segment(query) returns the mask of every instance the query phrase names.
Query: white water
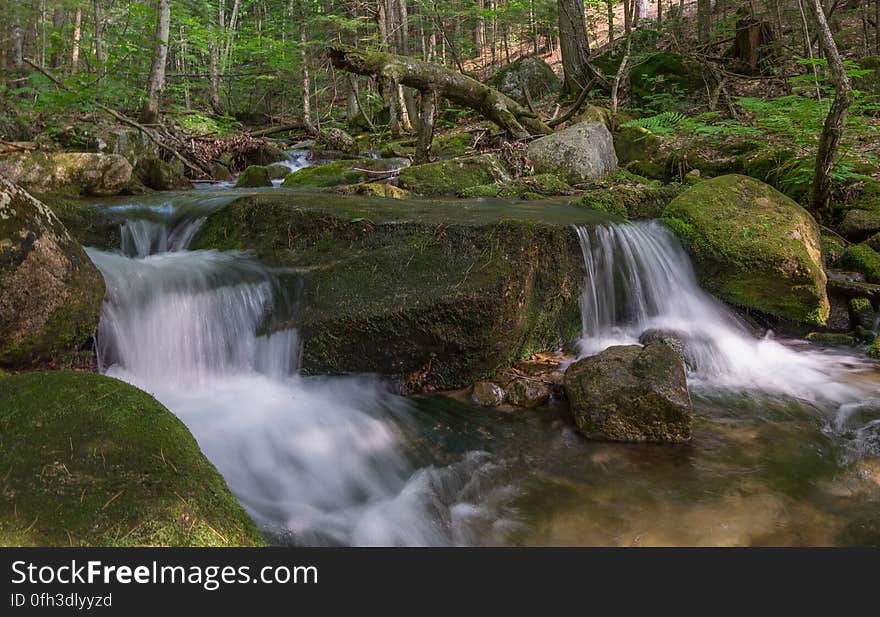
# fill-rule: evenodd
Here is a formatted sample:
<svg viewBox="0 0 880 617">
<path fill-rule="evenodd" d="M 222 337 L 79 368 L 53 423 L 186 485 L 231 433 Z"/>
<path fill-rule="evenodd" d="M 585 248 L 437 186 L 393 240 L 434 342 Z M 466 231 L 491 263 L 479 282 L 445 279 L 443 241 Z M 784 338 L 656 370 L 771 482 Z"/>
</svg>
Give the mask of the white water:
<svg viewBox="0 0 880 617">
<path fill-rule="evenodd" d="M 708 385 L 786 395 L 814 402 L 847 403 L 863 398 L 867 392 L 846 379 L 846 374 L 867 368 L 868 364 L 851 356 L 836 354 L 805 345 L 797 348 L 777 342 L 771 335 L 760 338 L 753 336 L 733 312 L 699 287 L 689 259 L 673 233 L 657 221 L 577 228 L 588 276 L 581 299 L 583 336 L 580 344 L 582 355 L 592 355 L 612 345 L 634 344 L 645 331 L 653 329 L 674 331 L 685 341 L 685 351 L 690 369 L 689 381 L 695 385 Z"/>
<path fill-rule="evenodd" d="M 100 370 L 149 391 L 187 424 L 202 448 L 257 523 L 279 541 L 299 544 L 340 545 L 451 545 L 501 542 L 510 525 L 498 513 L 510 494 L 507 488 L 488 488 L 484 481 L 497 467 L 486 453 L 472 452 L 452 466 L 415 469 L 407 458 L 400 435 L 410 422 L 407 400 L 387 393 L 376 380 L 365 378 L 304 378 L 296 375 L 299 347 L 295 330 L 282 330 L 265 337 L 258 335 L 276 300 L 272 273 L 247 255 L 233 252 L 186 251 L 183 244 L 142 242 L 144 252 L 158 246 L 174 251 L 135 257 L 88 249 L 88 253 L 104 275 L 108 287 L 98 332 Z M 192 236 L 180 231 L 196 223 L 185 219 L 166 232 L 168 239 Z"/>
</svg>

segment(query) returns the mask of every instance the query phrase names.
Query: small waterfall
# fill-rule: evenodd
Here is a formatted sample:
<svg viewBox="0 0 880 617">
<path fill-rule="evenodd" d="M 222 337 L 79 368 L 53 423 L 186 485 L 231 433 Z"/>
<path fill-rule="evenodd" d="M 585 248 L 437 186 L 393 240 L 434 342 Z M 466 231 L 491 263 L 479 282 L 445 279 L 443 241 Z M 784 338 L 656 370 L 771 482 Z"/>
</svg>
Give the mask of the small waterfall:
<svg viewBox="0 0 880 617">
<path fill-rule="evenodd" d="M 484 489 L 480 480 L 497 469 L 488 454 L 473 451 L 451 466 L 413 469 L 401 438 L 411 421 L 407 400 L 387 393 L 376 380 L 363 377 L 306 378 L 296 375 L 300 346 L 295 329 L 259 335 L 278 301 L 273 272 L 243 252 L 186 251 L 199 219 L 170 212 L 164 231 L 159 223 L 133 219 L 125 223 L 135 247 L 122 255 L 88 248 L 87 253 L 104 275 L 107 288 L 97 335 L 100 370 L 148 391 L 184 421 L 205 453 L 258 524 L 280 541 L 298 544 L 339 545 L 441 545 L 497 542 L 507 528 L 497 512 L 511 495 L 505 487 Z"/>
<path fill-rule="evenodd" d="M 612 345 L 635 344 L 649 329 L 670 332 L 683 340 L 691 383 L 758 390 L 816 401 L 850 402 L 859 392 L 839 378 L 857 362 L 853 357 L 836 355 L 813 348 L 794 349 L 767 336 L 758 340 L 744 326 L 734 312 L 700 288 L 688 256 L 672 232 L 658 221 L 576 228 L 583 254 L 587 276 L 581 299 L 582 327 L 581 354 L 592 355 Z"/>
<path fill-rule="evenodd" d="M 121 247 L 122 254 L 132 257 L 143 257 L 160 253 L 181 251 L 187 248 L 205 221 L 207 217 L 197 217 L 184 220 L 172 226 L 165 222 L 159 222 L 146 219 L 133 219 L 127 220 L 120 225 Z"/>
</svg>

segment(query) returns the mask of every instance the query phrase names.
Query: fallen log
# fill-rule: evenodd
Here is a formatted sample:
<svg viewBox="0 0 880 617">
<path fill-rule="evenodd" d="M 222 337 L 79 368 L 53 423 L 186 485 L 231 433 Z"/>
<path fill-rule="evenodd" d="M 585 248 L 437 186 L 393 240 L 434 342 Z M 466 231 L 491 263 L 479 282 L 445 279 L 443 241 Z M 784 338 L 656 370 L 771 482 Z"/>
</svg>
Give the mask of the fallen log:
<svg viewBox="0 0 880 617">
<path fill-rule="evenodd" d="M 347 47 L 334 47 L 329 49 L 329 56 L 334 67 L 354 73 L 389 80 L 393 83 L 417 89 L 425 96 L 430 96 L 434 93 L 455 103 L 474 110 L 493 122 L 515 139 L 523 139 L 552 133 L 552 129 L 533 113 L 502 93 L 472 78 L 439 65 L 402 56 Z"/>
</svg>

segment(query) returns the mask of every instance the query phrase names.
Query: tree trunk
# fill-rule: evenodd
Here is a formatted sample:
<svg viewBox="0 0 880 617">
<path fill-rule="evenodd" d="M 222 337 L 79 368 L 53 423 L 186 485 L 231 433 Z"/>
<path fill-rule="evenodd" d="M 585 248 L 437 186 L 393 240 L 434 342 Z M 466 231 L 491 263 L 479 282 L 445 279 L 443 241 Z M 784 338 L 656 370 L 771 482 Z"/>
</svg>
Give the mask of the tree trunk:
<svg viewBox="0 0 880 617">
<path fill-rule="evenodd" d="M 24 70 L 23 51 L 23 35 L 18 15 L 16 14 L 13 19 L 12 30 L 13 66 L 16 71 L 20 73 Z"/>
<path fill-rule="evenodd" d="M 416 151 L 414 159 L 414 164 L 421 164 L 431 162 L 431 148 L 436 117 L 437 95 L 435 91 L 430 90 L 421 92 L 421 102 L 419 120 L 419 127 Z"/>
<path fill-rule="evenodd" d="M 57 7 L 54 9 L 52 22 L 53 28 L 53 32 L 57 35 L 62 35 L 66 20 L 67 15 L 65 9 L 62 7 Z M 60 48 L 53 44 L 53 50 L 50 59 L 50 63 L 51 67 L 56 69 L 61 66 L 63 55 L 63 44 Z"/>
<path fill-rule="evenodd" d="M 570 95 L 578 94 L 586 85 L 589 79 L 588 61 L 589 53 L 584 16 L 584 7 L 583 0 L 557 0 L 559 26 L 564 78 L 563 93 Z"/>
<path fill-rule="evenodd" d="M 71 74 L 76 74 L 78 70 L 80 51 L 81 36 L 82 30 L 81 26 L 82 22 L 82 9 L 77 7 L 75 14 L 73 36 L 73 44 L 71 54 Z"/>
<path fill-rule="evenodd" d="M 139 122 L 143 124 L 153 124 L 158 121 L 159 113 L 159 95 L 164 84 L 170 25 L 170 0 L 158 0 L 158 10 L 154 52 L 152 65 L 147 84 L 147 93 L 139 117 Z"/>
<path fill-rule="evenodd" d="M 711 37 L 711 0 L 697 0 L 698 24 L 698 30 L 699 42 L 702 44 L 709 44 Z"/>
<path fill-rule="evenodd" d="M 817 23 L 819 34 L 835 87 L 835 96 L 825 121 L 818 145 L 811 198 L 811 205 L 814 211 L 827 216 L 830 212 L 831 176 L 839 143 L 844 131 L 848 110 L 854 99 L 849 78 L 828 24 L 821 0 L 810 0 L 810 5 Z"/>
<path fill-rule="evenodd" d="M 300 5 L 300 18 L 299 29 L 302 88 L 302 108 L 303 122 L 310 134 L 315 134 L 317 131 L 311 120 L 310 91 L 310 76 L 308 64 L 308 58 L 307 47 L 308 43 L 306 17 L 307 19 L 307 4 L 306 0 L 301 0 Z"/>
<path fill-rule="evenodd" d="M 102 21 L 100 0 L 94 0 L 93 4 L 94 22 L 95 55 L 98 72 L 98 79 L 97 84 L 99 88 L 103 86 L 104 79 L 106 75 L 106 67 L 103 46 L 103 25 Z"/>
<path fill-rule="evenodd" d="M 219 51 L 215 40 L 213 38 L 209 45 L 209 68 L 210 90 L 210 104 L 212 109 L 216 114 L 221 112 L 220 88 L 219 69 Z M 212 36 L 216 37 L 216 32 Z"/>
<path fill-rule="evenodd" d="M 476 80 L 438 65 L 405 57 L 379 52 L 369 52 L 352 48 L 331 48 L 329 52 L 331 61 L 336 68 L 393 82 L 420 90 L 423 95 L 427 92 L 436 91 L 438 96 L 477 111 L 503 129 L 513 138 L 524 139 L 534 135 L 548 134 L 553 131 L 531 112 L 519 105 L 516 101 Z"/>
<path fill-rule="evenodd" d="M 613 0 L 606 0 L 607 17 L 608 35 L 608 41 L 611 46 L 614 42 L 614 11 Z"/>
</svg>

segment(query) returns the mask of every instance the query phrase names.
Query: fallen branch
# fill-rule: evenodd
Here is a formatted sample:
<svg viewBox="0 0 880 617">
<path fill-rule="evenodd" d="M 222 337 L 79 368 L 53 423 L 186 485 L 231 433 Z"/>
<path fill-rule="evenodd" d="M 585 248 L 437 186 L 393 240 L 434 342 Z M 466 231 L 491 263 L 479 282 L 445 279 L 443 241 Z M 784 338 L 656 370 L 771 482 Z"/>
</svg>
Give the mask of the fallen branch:
<svg viewBox="0 0 880 617">
<path fill-rule="evenodd" d="M 574 116 L 583 105 L 594 83 L 592 79 L 582 90 L 577 99 L 570 109 L 566 111 L 563 115 L 550 120 L 546 123 L 549 127 L 554 128 L 567 121 Z"/>
</svg>

